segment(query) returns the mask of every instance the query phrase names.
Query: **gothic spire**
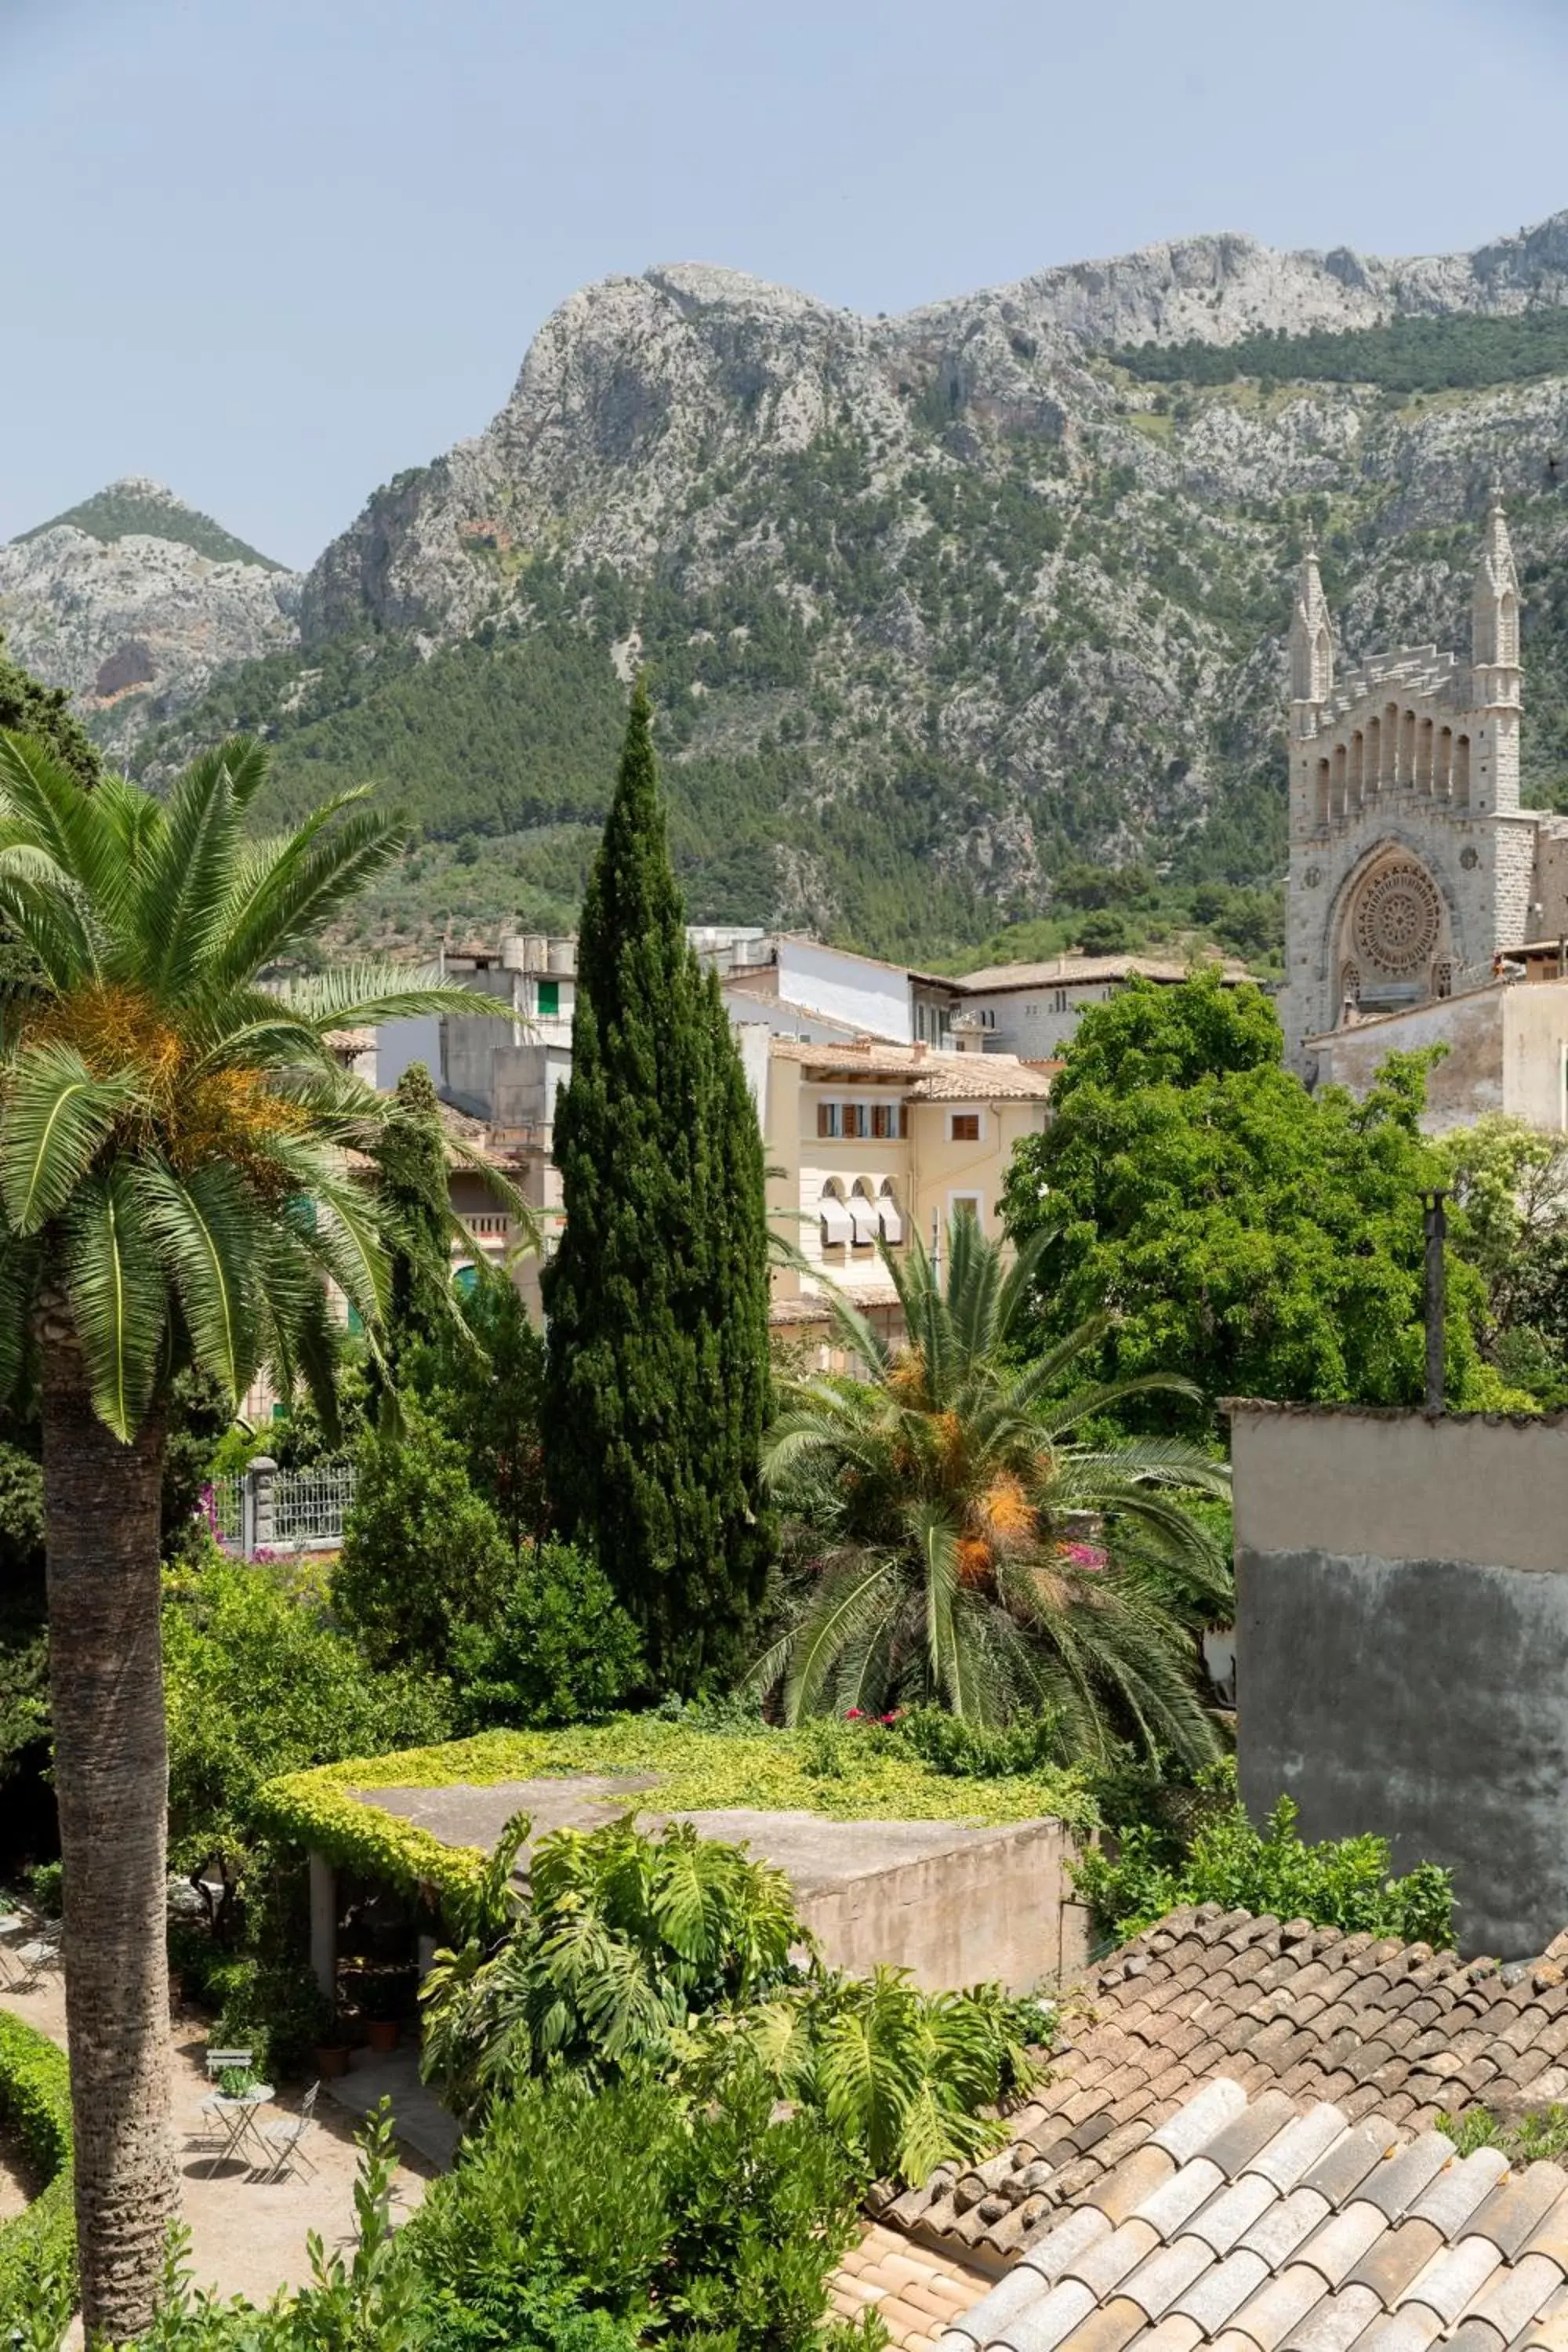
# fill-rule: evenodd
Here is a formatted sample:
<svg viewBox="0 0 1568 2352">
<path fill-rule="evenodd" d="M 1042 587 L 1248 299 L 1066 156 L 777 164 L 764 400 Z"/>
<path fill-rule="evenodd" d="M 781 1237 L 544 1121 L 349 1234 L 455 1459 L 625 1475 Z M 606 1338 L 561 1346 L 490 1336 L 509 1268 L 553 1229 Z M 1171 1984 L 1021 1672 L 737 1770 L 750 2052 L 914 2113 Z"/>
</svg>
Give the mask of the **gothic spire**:
<svg viewBox="0 0 1568 2352">
<path fill-rule="evenodd" d="M 1504 509 L 1502 485 L 1494 479 L 1490 488 L 1488 517 L 1474 591 L 1472 611 L 1472 657 L 1478 669 L 1519 668 L 1521 588 Z"/>
<path fill-rule="evenodd" d="M 1320 704 L 1327 701 L 1332 693 L 1333 662 L 1331 621 L 1320 574 L 1315 535 L 1309 526 L 1302 551 L 1289 634 L 1292 701 Z"/>
</svg>

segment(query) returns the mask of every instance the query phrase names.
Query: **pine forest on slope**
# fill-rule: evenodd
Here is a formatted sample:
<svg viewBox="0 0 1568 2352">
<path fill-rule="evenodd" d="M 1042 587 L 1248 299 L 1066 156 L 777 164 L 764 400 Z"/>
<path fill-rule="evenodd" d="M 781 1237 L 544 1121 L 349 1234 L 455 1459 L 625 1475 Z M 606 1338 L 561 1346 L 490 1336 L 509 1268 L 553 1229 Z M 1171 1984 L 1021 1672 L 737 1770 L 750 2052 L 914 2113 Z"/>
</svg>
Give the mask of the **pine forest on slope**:
<svg viewBox="0 0 1568 2352">
<path fill-rule="evenodd" d="M 1316 523 L 1346 657 L 1398 642 L 1464 643 L 1477 530 L 1489 477 L 1502 478 L 1527 592 L 1525 794 L 1553 806 L 1568 775 L 1568 215 L 1477 255 L 1408 265 L 1268 252 L 1243 238 L 1199 239 L 873 322 L 729 272 L 687 266 L 606 281 L 570 299 L 539 332 L 510 399 L 484 435 L 383 489 L 301 583 L 299 644 L 234 670 L 142 738 L 137 760 L 154 779 L 226 726 L 262 727 L 275 740 L 279 814 L 371 777 L 417 822 L 423 842 L 372 913 L 369 935 L 412 942 L 432 928 L 569 920 L 606 803 L 631 668 L 647 665 L 658 707 L 676 854 L 694 918 L 795 922 L 878 951 L 967 960 L 1197 925 L 1258 957 L 1277 934 L 1284 839 L 1281 642 L 1300 533 Z"/>
</svg>

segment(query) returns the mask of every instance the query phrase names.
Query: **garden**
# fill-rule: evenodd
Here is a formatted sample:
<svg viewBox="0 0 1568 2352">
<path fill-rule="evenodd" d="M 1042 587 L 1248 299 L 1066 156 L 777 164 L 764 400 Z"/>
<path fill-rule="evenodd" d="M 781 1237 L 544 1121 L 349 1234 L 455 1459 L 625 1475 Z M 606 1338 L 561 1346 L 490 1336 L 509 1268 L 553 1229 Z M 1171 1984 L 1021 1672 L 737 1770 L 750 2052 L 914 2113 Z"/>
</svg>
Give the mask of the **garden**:
<svg viewBox="0 0 1568 2352">
<path fill-rule="evenodd" d="M 1419 1397 L 1423 1184 L 1443 1177 L 1455 1195 L 1449 1363 L 1465 1401 L 1537 1410 L 1568 1391 L 1563 1155 L 1498 1123 L 1436 1150 L 1419 1135 L 1422 1067 L 1395 1066 L 1367 1105 L 1307 1096 L 1279 1066 L 1278 1024 L 1255 991 L 1133 989 L 1085 1017 L 1050 1129 L 1018 1153 L 1003 1247 L 958 1216 L 936 1262 L 916 1239 L 886 1256 L 906 1336 L 890 1343 L 835 1301 L 842 1374 L 773 1360 L 761 1139 L 721 999 L 687 949 L 641 690 L 582 920 L 574 1068 L 554 1131 L 568 1215 L 537 1328 L 503 1269 L 453 1286 L 448 1137 L 422 1069 L 380 1098 L 341 1068 L 335 1033 L 402 1009 L 476 1010 L 437 974 L 321 968 L 313 933 L 402 844 L 351 795 L 279 842 L 258 835 L 265 751 L 226 745 L 154 800 L 100 771 L 58 704 L 35 695 L 0 745 L 0 906 L 13 956 L 0 1152 L 6 1402 L 0 1435 L 0 1868 L 38 1914 L 63 1912 L 73 2063 L 0 2012 L 0 2126 L 38 2192 L 0 2235 L 0 2313 L 17 2344 L 53 2347 L 75 2301 L 103 2339 L 173 2351 L 310 2347 L 764 2352 L 876 2342 L 876 2322 L 828 2326 L 827 2282 L 870 2187 L 986 2150 L 1050 2053 L 1055 2009 L 1024 1988 L 927 1990 L 898 1968 L 836 1968 L 768 1857 L 677 1817 L 737 1810 L 840 1822 L 1062 1823 L 1079 1843 L 1078 1893 L 1106 1943 L 1189 1901 L 1451 1942 L 1443 1874 L 1394 1875 L 1379 1840 L 1308 1846 L 1286 1810 L 1259 1831 L 1236 1801 L 1226 1708 L 1203 1672 L 1203 1635 L 1230 1623 L 1228 1478 L 1216 1395 Z M 327 2053 L 403 2032 L 463 2133 L 458 2163 L 404 2228 L 387 2223 L 391 2123 L 366 2131 L 357 2243 L 264 2315 L 204 2301 L 180 2269 L 172 2174 L 128 2206 L 100 2110 L 110 2082 L 119 2129 L 158 2125 L 170 1975 L 226 2047 L 277 2081 L 313 2079 Z M 283 1468 L 353 1470 L 353 1501 L 336 1553 L 248 1559 L 219 1549 L 203 1496 L 264 1437 Z M 574 1780 L 626 1786 L 609 1818 L 450 1839 L 369 1798 Z M 340 1874 L 331 1983 L 312 1966 L 310 1855 Z M 263 1433 L 236 1415 L 263 1373 L 279 1402 Z"/>
</svg>

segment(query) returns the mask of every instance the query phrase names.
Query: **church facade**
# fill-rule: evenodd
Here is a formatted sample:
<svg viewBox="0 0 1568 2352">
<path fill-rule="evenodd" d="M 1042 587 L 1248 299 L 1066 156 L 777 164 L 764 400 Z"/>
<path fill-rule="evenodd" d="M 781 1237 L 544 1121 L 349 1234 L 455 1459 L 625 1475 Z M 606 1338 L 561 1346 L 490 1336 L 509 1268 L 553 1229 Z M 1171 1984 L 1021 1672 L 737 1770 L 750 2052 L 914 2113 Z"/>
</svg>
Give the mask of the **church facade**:
<svg viewBox="0 0 1568 2352">
<path fill-rule="evenodd" d="M 1311 543 L 1301 561 L 1289 635 L 1289 863 L 1287 902 L 1287 979 L 1280 1005 L 1289 1063 L 1310 1080 L 1350 1079 L 1375 1051 L 1460 1034 L 1459 1002 L 1532 978 L 1559 979 L 1559 969 L 1520 950 L 1568 931 L 1568 821 L 1520 807 L 1521 593 L 1501 499 L 1492 495 L 1473 591 L 1469 659 L 1426 646 L 1376 656 L 1338 676 L 1332 624 Z M 1480 1079 L 1454 1069 L 1436 1090 L 1455 1118 L 1506 1107 L 1503 1072 Z"/>
</svg>

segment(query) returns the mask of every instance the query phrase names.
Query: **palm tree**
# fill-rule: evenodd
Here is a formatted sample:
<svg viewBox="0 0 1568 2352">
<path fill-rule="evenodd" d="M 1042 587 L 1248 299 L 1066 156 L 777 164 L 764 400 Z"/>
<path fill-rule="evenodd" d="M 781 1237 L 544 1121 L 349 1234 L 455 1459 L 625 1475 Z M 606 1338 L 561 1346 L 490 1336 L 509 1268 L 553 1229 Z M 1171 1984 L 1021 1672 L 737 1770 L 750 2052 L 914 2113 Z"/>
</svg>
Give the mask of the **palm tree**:
<svg viewBox="0 0 1568 2352">
<path fill-rule="evenodd" d="M 347 1166 L 346 1150 L 374 1137 L 382 1103 L 337 1066 L 329 1040 L 342 1026 L 481 1002 L 428 974 L 368 963 L 262 987 L 258 975 L 291 954 L 403 848 L 401 833 L 341 796 L 280 842 L 251 838 L 246 824 L 267 769 L 260 747 L 237 740 L 196 761 L 163 801 L 113 776 L 89 792 L 37 738 L 0 734 L 0 910 L 28 948 L 35 972 L 0 1008 L 0 1382 L 36 1368 L 41 1398 L 54 1756 L 64 1867 L 65 1948 L 82 2305 L 88 2336 L 122 2341 L 149 2325 L 175 2189 L 168 2128 L 168 2003 L 164 1949 L 166 1749 L 160 1651 L 159 1491 L 171 1380 L 187 1363 L 215 1373 L 236 1404 L 264 1365 L 287 1394 L 300 1376 L 330 1391 L 329 1281 L 376 1332 L 385 1305 L 387 1213 Z"/>
<path fill-rule="evenodd" d="M 1049 1235 L 1036 1236 L 1010 1263 L 964 1211 L 949 1226 L 947 1266 L 941 1271 L 915 1237 L 902 1264 L 882 1250 L 903 1310 L 907 1340 L 889 1346 L 840 1294 L 830 1302 L 837 1339 L 865 1377 L 818 1375 L 793 1384 L 771 1433 L 765 1471 L 777 1497 L 818 1553 L 802 1615 L 752 1671 L 754 1685 L 783 1687 L 786 1720 L 837 1709 L 879 1712 L 903 1700 L 936 1700 L 962 1717 L 994 1724 L 1021 1706 L 1055 1710 L 1076 1747 L 1103 1752 L 1118 1724 L 1194 1763 L 1215 1755 L 1215 1730 L 1195 1696 L 1188 1612 L 1198 1617 L 1228 1607 L 1228 1568 L 1173 1490 L 1226 1493 L 1228 1471 L 1180 1441 L 1075 1442 L 1073 1435 L 1135 1393 L 1159 1388 L 1192 1395 L 1191 1383 L 1168 1374 L 1066 1390 L 1076 1360 L 1103 1335 L 1104 1318 L 1084 1326 L 1042 1357 L 1015 1361 L 1024 1310 Z M 1095 1542 L 1069 1540 L 1074 1523 L 1110 1525 L 1113 1557 Z"/>
</svg>

